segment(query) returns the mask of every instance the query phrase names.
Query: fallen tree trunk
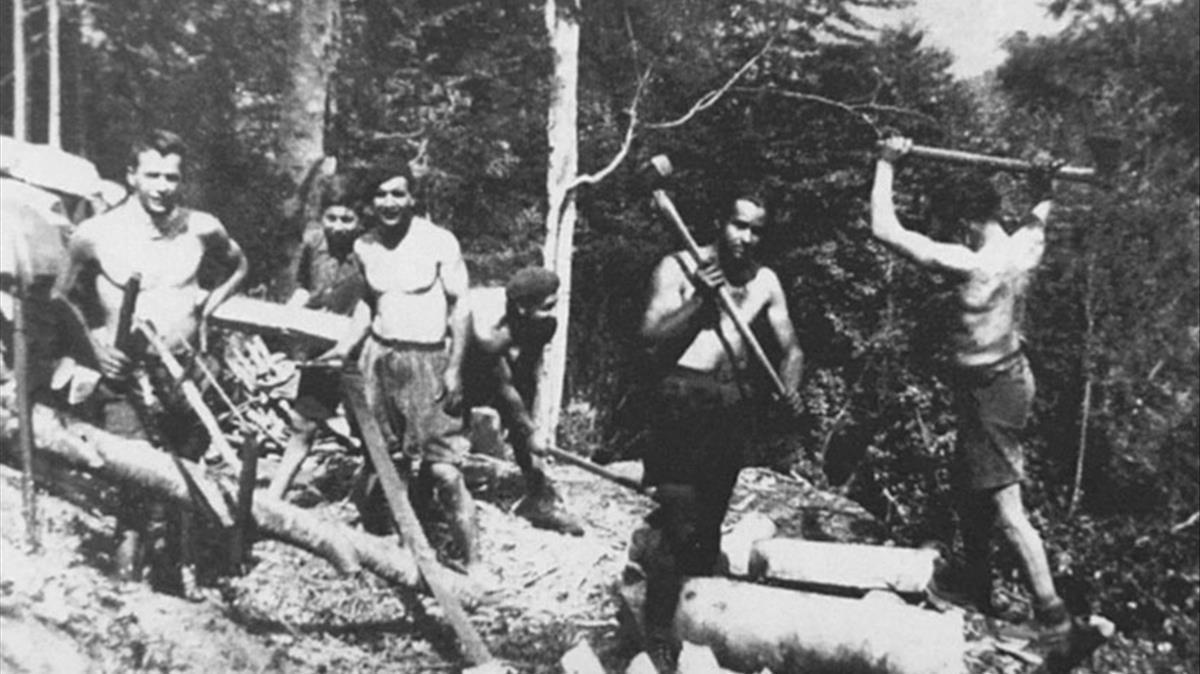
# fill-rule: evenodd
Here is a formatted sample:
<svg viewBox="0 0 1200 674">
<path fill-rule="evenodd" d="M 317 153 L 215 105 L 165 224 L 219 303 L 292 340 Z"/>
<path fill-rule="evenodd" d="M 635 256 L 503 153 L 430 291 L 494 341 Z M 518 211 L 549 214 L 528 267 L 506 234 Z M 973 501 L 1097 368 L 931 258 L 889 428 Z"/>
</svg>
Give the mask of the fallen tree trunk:
<svg viewBox="0 0 1200 674">
<path fill-rule="evenodd" d="M 686 641 L 711 647 L 722 666 L 742 671 L 758 671 L 765 667 L 775 671 L 832 672 L 852 671 L 885 674 L 955 674 L 964 672 L 964 640 L 962 618 L 959 614 L 930 612 L 904 604 L 843 598 L 716 578 L 693 578 L 684 585 L 675 619 L 676 635 Z"/>
<path fill-rule="evenodd" d="M 229 509 L 234 486 L 230 478 L 210 473 L 198 464 L 172 456 L 143 441 L 122 438 L 39 404 L 33 411 L 34 441 L 39 450 L 72 466 L 103 477 L 148 490 L 160 497 L 190 508 L 196 507 L 195 490 L 200 490 L 232 521 Z M 421 577 L 411 555 L 391 539 L 370 535 L 269 496 L 260 489 L 254 496 L 252 512 L 253 527 L 259 536 L 294 545 L 328 561 L 342 573 L 353 574 L 365 569 L 395 584 L 410 588 L 422 586 Z M 457 594 L 472 599 L 473 586 L 466 577 L 447 569 L 443 579 Z M 0 410 L 0 421 L 6 448 L 16 435 L 17 421 L 5 410 Z"/>
<path fill-rule="evenodd" d="M 751 577 L 787 582 L 860 590 L 880 589 L 909 594 L 922 594 L 931 580 L 938 554 L 936 550 L 811 541 L 783 538 L 767 538 L 753 543 L 748 566 Z"/>
<path fill-rule="evenodd" d="M 282 336 L 294 340 L 307 340 L 320 344 L 330 346 L 346 334 L 351 320 L 347 317 L 322 311 L 291 306 L 243 296 L 234 296 L 222 303 L 213 314 L 210 320 L 214 326 L 257 334 Z"/>
</svg>

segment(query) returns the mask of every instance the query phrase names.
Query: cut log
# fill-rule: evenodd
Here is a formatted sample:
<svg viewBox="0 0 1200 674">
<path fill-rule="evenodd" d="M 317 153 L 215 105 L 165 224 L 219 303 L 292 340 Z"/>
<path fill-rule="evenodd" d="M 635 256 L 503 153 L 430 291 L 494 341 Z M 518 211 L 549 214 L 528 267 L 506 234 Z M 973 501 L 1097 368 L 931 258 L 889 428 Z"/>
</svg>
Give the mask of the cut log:
<svg viewBox="0 0 1200 674">
<path fill-rule="evenodd" d="M 718 578 L 692 578 L 684 584 L 675 621 L 676 634 L 683 640 L 711 647 L 722 667 L 743 671 L 756 671 L 766 667 L 776 671 L 802 671 L 807 673 L 855 671 L 894 674 L 948 674 L 965 672 L 963 624 L 960 613 L 936 613 L 905 605 L 890 605 L 772 587 Z"/>
<path fill-rule="evenodd" d="M 34 441 L 40 451 L 72 466 L 105 478 L 141 488 L 186 507 L 195 507 L 195 491 L 198 487 L 210 494 L 214 502 L 224 506 L 224 515 L 231 523 L 230 507 L 234 485 L 227 477 L 210 473 L 197 464 L 171 456 L 144 441 L 122 438 L 38 404 L 34 409 Z M 261 490 L 255 493 L 252 510 L 253 528 L 259 535 L 298 547 L 325 559 L 341 572 L 353 575 L 363 568 L 399 586 L 414 588 L 421 586 L 421 577 L 411 555 L 390 538 L 373 536 L 270 497 Z M 466 576 L 445 570 L 442 580 L 450 591 L 472 603 L 477 599 L 472 593 L 475 587 Z M 16 421 L 5 408 L 0 408 L 0 425 L 6 448 L 16 433 Z"/>
<path fill-rule="evenodd" d="M 211 325 L 258 334 L 282 336 L 294 340 L 308 341 L 331 346 L 346 334 L 350 326 L 350 317 L 322 311 L 290 306 L 244 296 L 236 296 L 230 298 L 220 305 L 210 318 Z"/>
<path fill-rule="evenodd" d="M 862 591 L 880 589 L 906 594 L 923 593 L 932 578 L 938 551 L 930 549 L 918 549 L 774 538 L 755 542 L 751 551 L 750 572 L 753 577 L 809 585 L 852 589 Z"/>
<path fill-rule="evenodd" d="M 511 453 L 507 448 L 499 414 L 496 410 L 490 407 L 475 407 L 470 409 L 470 440 L 472 453 L 482 454 L 502 459 L 510 458 Z"/>
<path fill-rule="evenodd" d="M 758 513 L 747 513 L 729 532 L 721 537 L 721 563 L 730 576 L 745 577 L 750 573 L 753 546 L 756 542 L 774 537 L 777 532 L 777 527 L 771 519 Z"/>
</svg>

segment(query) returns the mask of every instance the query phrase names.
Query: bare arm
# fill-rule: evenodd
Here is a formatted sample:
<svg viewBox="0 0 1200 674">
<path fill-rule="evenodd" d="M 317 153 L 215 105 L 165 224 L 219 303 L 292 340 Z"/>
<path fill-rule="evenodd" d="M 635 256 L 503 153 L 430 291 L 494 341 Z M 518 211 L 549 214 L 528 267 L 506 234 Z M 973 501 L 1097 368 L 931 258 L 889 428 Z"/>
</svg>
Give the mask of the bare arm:
<svg viewBox="0 0 1200 674">
<path fill-rule="evenodd" d="M 769 273 L 770 284 L 768 301 L 766 307 L 768 321 L 775 334 L 777 340 L 783 350 L 783 358 L 779 375 L 788 391 L 798 391 L 803 371 L 803 354 L 792 323 L 783 290 L 777 276 L 768 270 L 763 271 Z"/>
<path fill-rule="evenodd" d="M 660 342 L 680 337 L 689 332 L 697 332 L 701 326 L 706 302 L 704 295 L 696 291 L 679 262 L 671 255 L 660 262 L 653 275 L 650 296 L 643 318 L 640 332 L 642 337 L 653 342 Z"/>
<path fill-rule="evenodd" d="M 871 225 L 874 236 L 897 252 L 924 266 L 938 268 L 967 274 L 977 267 L 976 254 L 965 246 L 938 242 L 922 234 L 904 228 L 895 212 L 893 188 L 894 178 L 894 162 L 911 147 L 911 140 L 896 137 L 887 139 L 881 157 L 877 162 L 874 182 L 871 194 Z"/>
<path fill-rule="evenodd" d="M 1010 239 L 1018 268 L 1025 271 L 1031 271 L 1039 265 L 1045 250 L 1046 237 L 1045 230 L 1053 207 L 1052 194 L 1052 178 L 1060 163 L 1047 154 L 1042 154 L 1033 160 L 1036 168 L 1030 175 L 1029 188 L 1036 203 L 1022 227 L 1015 232 Z"/>
<path fill-rule="evenodd" d="M 207 319 L 240 285 L 248 272 L 248 261 L 241 248 L 228 234 L 223 226 L 216 222 L 216 226 L 206 233 L 204 240 L 206 251 L 218 256 L 223 265 L 234 268 L 232 273 L 209 293 L 201 310 L 201 319 Z"/>
<path fill-rule="evenodd" d="M 459 256 L 447 264 L 442 273 L 443 282 L 448 301 L 448 326 L 450 334 L 450 346 L 447 366 L 443 376 L 443 384 L 445 391 L 444 407 L 451 414 L 461 413 L 462 397 L 462 384 L 461 369 L 465 355 L 471 316 L 467 295 L 469 282 L 467 269 L 463 258 Z"/>
<path fill-rule="evenodd" d="M 73 296 L 86 298 L 94 305 L 85 308 L 100 314 L 105 319 L 105 307 L 96 302 L 94 284 L 98 269 L 94 243 L 88 235 L 86 228 L 82 227 L 71 238 L 68 246 L 67 261 L 56 279 L 54 295 L 67 309 L 80 326 L 84 326 L 84 332 L 88 338 L 93 357 L 102 374 L 113 379 L 120 379 L 126 375 L 131 362 L 128 357 L 110 342 L 116 335 L 107 335 L 105 331 L 87 330 L 88 323 L 83 310 L 69 298 Z M 79 288 L 81 293 L 73 293 Z"/>
<path fill-rule="evenodd" d="M 526 402 L 522 397 L 515 385 L 512 369 L 504 357 L 496 356 L 493 372 L 498 387 L 496 392 L 499 411 L 505 427 L 509 430 L 513 444 L 520 446 L 516 449 L 526 449 L 534 453 L 543 453 L 534 441 L 537 428 Z"/>
</svg>

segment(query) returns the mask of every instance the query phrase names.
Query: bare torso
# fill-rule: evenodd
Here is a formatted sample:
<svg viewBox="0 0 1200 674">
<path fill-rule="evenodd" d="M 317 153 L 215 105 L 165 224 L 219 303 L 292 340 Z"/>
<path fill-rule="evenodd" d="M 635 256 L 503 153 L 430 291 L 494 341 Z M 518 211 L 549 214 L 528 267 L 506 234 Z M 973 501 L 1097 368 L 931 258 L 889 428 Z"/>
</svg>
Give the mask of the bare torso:
<svg viewBox="0 0 1200 674">
<path fill-rule="evenodd" d="M 733 321 L 726 313 L 720 311 L 718 324 L 701 329 L 679 358 L 676 364 L 692 369 L 707 372 L 727 370 L 732 366 L 743 367 L 747 359 L 747 347 Z M 744 286 L 726 286 L 736 311 L 744 323 L 749 324 L 765 309 L 770 297 L 769 270 L 760 267 L 755 274 Z M 696 287 L 684 277 L 677 289 L 683 302 L 695 295 Z M 695 262 L 688 257 L 683 257 L 687 275 L 693 273 L 696 268 Z M 710 249 L 707 254 L 714 254 Z"/>
<path fill-rule="evenodd" d="M 1008 249 L 1008 239 L 999 239 L 979 251 L 984 263 L 963 280 L 956 290 L 960 322 L 958 331 L 951 336 L 955 361 L 962 366 L 979 366 L 996 362 L 1020 349 L 1020 311 L 1024 293 L 1028 283 L 1028 272 L 1015 265 Z"/>
<path fill-rule="evenodd" d="M 376 304 L 371 329 L 382 338 L 425 344 L 435 344 L 447 338 L 448 301 L 446 289 L 442 277 L 442 260 L 437 252 L 430 249 L 431 243 L 415 221 L 411 232 L 392 247 L 386 246 L 378 237 L 368 232 L 356 242 L 355 250 L 362 263 L 367 284 L 374 296 Z"/>
<path fill-rule="evenodd" d="M 103 341 L 111 344 L 115 334 L 126 283 L 135 272 L 142 275 L 135 316 L 142 320 L 151 322 L 170 347 L 177 348 L 194 341 L 199 326 L 198 309 L 207 294 L 198 284 L 197 277 L 206 249 L 204 239 L 211 215 L 181 209 L 174 214 L 165 232 L 159 231 L 135 201 L 127 206 L 107 214 L 103 221 L 81 230 L 90 240 L 98 270 L 95 282 L 95 291 L 104 314 Z"/>
</svg>

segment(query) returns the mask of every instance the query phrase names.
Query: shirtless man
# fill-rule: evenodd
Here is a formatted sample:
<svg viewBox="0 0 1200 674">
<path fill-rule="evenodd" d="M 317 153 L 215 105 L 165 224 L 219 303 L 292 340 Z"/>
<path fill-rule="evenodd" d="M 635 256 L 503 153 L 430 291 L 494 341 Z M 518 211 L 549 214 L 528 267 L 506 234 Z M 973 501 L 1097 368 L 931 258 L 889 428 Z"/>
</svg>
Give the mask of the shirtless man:
<svg viewBox="0 0 1200 674">
<path fill-rule="evenodd" d="M 795 412 L 800 412 L 798 388 L 804 362 L 778 276 L 755 260 L 754 253 L 767 222 L 765 206 L 754 197 L 741 196 L 720 223 L 716 242 L 702 248 L 704 263 L 698 266 L 684 251 L 667 256 L 657 266 L 641 328 L 643 338 L 678 355 L 656 390 L 655 441 L 644 458 L 645 484 L 657 486 L 658 507 L 646 520 L 661 542 L 642 562 L 647 579 L 645 614 L 648 653 L 662 671 L 672 671 L 680 647 L 670 630 L 684 576 L 711 575 L 717 571 L 721 525 L 741 467 L 754 413 L 748 390 L 749 351 L 730 317 L 719 311 L 715 295 L 719 287 L 726 286 L 740 317 L 748 324 L 764 313 L 784 354 L 779 374 L 790 394 L 784 402 Z"/>
<path fill-rule="evenodd" d="M 413 179 L 407 167 L 377 169 L 369 182 L 374 226 L 354 242 L 354 253 L 361 265 L 367 294 L 355 307 L 351 333 L 321 358 L 343 361 L 360 342 L 363 346 L 357 363 L 366 380 L 366 401 L 380 422 L 392 454 L 421 462 L 415 492 L 421 504 L 435 493 L 450 515 L 452 531 L 465 557 L 468 574 L 481 569 L 474 503 L 458 466 L 469 449 L 469 440 L 459 432 L 462 424 L 452 415 L 461 411 L 462 389 L 461 373 L 469 316 L 465 300 L 469 277 L 457 238 L 450 232 L 415 214 L 416 201 L 412 191 Z M 392 531 L 391 518 L 376 479 L 370 479 L 359 505 L 365 529 L 380 533 Z"/>
<path fill-rule="evenodd" d="M 141 291 L 137 299 L 135 318 L 152 324 L 172 351 L 188 353 L 201 335 L 206 318 L 237 288 L 247 272 L 247 259 L 219 221 L 210 214 L 178 205 L 185 149 L 181 139 L 171 132 L 153 131 L 132 147 L 127 175 L 132 197 L 112 210 L 82 223 L 70 238 L 67 263 L 58 280 L 58 292 L 75 299 L 90 328 L 92 344 L 101 372 L 113 383 L 128 379 L 135 354 L 122 352 L 114 343 L 125 284 L 135 274 L 141 274 Z M 162 433 L 165 440 L 190 458 L 200 437 L 179 399 L 162 395 L 169 420 L 155 428 L 145 428 L 146 417 L 133 414 L 126 396 L 117 391 L 101 402 L 107 429 L 127 436 Z M 139 499 L 126 493 L 126 502 L 118 519 L 118 572 L 132 580 L 140 575 L 141 540 L 148 522 Z M 207 257 L 232 270 L 223 282 L 207 291 L 198 284 L 198 272 Z M 162 369 L 153 357 L 142 359 L 152 376 Z M 135 350 L 138 356 L 145 351 L 144 346 Z M 168 380 L 163 387 L 176 388 Z"/>
<path fill-rule="evenodd" d="M 902 227 L 893 204 L 894 165 L 913 146 L 907 138 L 894 137 L 886 140 L 879 158 L 871 198 L 872 230 L 876 237 L 897 252 L 923 266 L 953 274 L 958 280 L 959 328 L 951 337 L 958 422 L 958 442 L 955 483 L 960 491 L 960 524 L 968 566 L 961 597 L 985 611 L 990 607 L 990 537 L 997 524 L 1018 557 L 1033 591 L 1036 623 L 1053 636 L 1069 630 L 1070 618 L 1054 586 L 1042 541 L 1026 515 L 1019 486 L 1023 476 L 1023 455 L 1019 436 L 1025 426 L 1035 391 L 1029 364 L 1021 348 L 1021 310 L 1031 274 L 1042 258 L 1045 244 L 1045 226 L 1051 209 L 1049 167 L 1035 173 L 1031 183 L 1037 203 L 1029 220 L 1013 234 L 1008 234 L 997 219 L 1001 198 L 985 178 L 965 183 L 951 203 L 934 204 L 941 215 L 960 221 L 961 243 L 943 243 Z"/>
<path fill-rule="evenodd" d="M 584 533 L 579 520 L 561 508 L 560 499 L 540 457 L 545 454 L 536 437 L 537 428 L 528 409 L 534 400 L 537 376 L 544 349 L 558 327 L 554 316 L 560 280 L 554 272 L 534 266 L 519 270 L 503 288 L 474 288 L 468 296 L 471 320 L 463 369 L 465 410 L 475 406 L 489 406 L 498 410 L 525 480 L 526 494 L 516 511 L 535 526 L 578 536 Z"/>
</svg>

